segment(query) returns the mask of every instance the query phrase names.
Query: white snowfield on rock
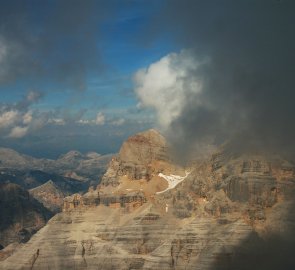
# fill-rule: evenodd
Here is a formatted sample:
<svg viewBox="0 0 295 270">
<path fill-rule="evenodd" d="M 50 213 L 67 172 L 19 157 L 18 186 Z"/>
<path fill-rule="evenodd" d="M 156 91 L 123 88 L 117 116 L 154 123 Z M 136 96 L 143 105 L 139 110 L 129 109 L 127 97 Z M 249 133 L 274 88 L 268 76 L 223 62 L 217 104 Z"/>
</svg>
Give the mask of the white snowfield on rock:
<svg viewBox="0 0 295 270">
<path fill-rule="evenodd" d="M 190 173 L 191 172 L 185 172 L 185 176 L 181 176 L 170 174 L 172 175 L 168 175 L 170 176 L 160 173 L 157 175 L 163 178 L 168 182 L 168 186 L 165 190 L 158 192 L 155 193 L 158 194 L 166 192 L 166 191 L 174 188 L 186 178 Z"/>
</svg>

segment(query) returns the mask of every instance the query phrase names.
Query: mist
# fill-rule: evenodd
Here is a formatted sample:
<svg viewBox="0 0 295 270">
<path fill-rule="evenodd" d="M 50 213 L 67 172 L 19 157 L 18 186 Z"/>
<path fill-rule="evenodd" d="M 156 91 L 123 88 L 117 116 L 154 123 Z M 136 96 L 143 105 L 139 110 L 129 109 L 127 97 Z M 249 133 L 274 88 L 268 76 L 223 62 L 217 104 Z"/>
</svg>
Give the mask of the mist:
<svg viewBox="0 0 295 270">
<path fill-rule="evenodd" d="M 155 110 L 158 117 L 158 125 L 168 137 L 180 155 L 194 151 L 200 151 L 208 145 L 219 145 L 226 142 L 235 152 L 278 153 L 294 157 L 294 148 L 295 125 L 293 118 L 295 114 L 294 69 L 295 56 L 293 52 L 295 47 L 295 5 L 294 1 L 212 1 L 169 1 L 155 21 L 161 30 L 152 32 L 150 39 L 161 31 L 173 31 L 175 39 L 185 50 L 164 57 L 135 75 L 135 90 L 141 105 Z M 153 70 L 157 67 L 160 73 L 169 70 L 170 83 L 159 85 L 157 78 L 153 77 Z M 160 102 L 150 102 L 151 98 Z M 166 66 L 162 65 L 166 58 Z M 172 56 L 174 61 L 168 61 Z M 184 64 L 189 61 L 189 66 Z M 147 81 L 150 76 L 151 81 Z"/>
</svg>

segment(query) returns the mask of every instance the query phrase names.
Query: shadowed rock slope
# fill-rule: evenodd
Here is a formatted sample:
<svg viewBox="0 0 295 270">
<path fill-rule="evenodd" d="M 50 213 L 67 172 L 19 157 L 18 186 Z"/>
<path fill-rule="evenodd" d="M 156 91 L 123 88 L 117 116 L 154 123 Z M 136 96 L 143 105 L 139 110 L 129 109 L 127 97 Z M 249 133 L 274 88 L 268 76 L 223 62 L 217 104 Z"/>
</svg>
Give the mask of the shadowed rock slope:
<svg viewBox="0 0 295 270">
<path fill-rule="evenodd" d="M 294 256 L 286 251 L 294 246 L 295 216 L 294 206 L 295 184 L 295 168 L 293 164 L 277 156 L 243 155 L 235 156 L 225 150 L 221 150 L 209 158 L 196 162 L 188 168 L 183 168 L 172 163 L 168 155 L 169 150 L 164 138 L 157 131 L 151 130 L 131 137 L 123 145 L 118 156 L 113 159 L 106 173 L 102 184 L 83 195 L 76 194 L 66 198 L 64 202 L 63 212 L 58 214 L 44 227 L 12 255 L 0 264 L 0 269 L 151 269 L 155 270 L 192 269 L 279 269 L 281 264 L 285 269 L 294 269 Z M 175 180 L 182 179 L 172 188 L 167 190 L 169 179 Z M 271 245 L 286 248 L 280 249 L 286 254 L 281 254 L 279 250 Z M 275 255 L 285 259 L 279 261 Z"/>
<path fill-rule="evenodd" d="M 52 213 L 48 210 L 41 204 L 32 197 L 30 195 L 27 191 L 23 189 L 18 185 L 9 183 L 10 184 L 0 184 L 0 244 L 4 247 L 14 242 L 25 242 L 29 240 L 30 236 L 36 232 L 39 229 L 45 225 L 47 220 L 52 216 Z"/>
</svg>

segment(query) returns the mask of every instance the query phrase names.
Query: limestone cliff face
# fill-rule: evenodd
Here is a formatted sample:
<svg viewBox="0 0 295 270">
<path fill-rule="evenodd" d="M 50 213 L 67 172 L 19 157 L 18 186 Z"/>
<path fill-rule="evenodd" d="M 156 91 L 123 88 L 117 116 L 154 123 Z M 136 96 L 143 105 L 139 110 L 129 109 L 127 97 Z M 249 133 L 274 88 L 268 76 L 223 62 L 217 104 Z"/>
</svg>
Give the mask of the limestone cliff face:
<svg viewBox="0 0 295 270">
<path fill-rule="evenodd" d="M 123 144 L 118 155 L 113 157 L 106 173 L 103 178 L 102 183 L 104 185 L 110 185 L 117 186 L 120 182 L 120 177 L 126 176 L 133 180 L 137 180 L 141 179 L 150 180 L 152 175 L 162 170 L 165 163 L 168 163 L 167 144 L 165 138 L 160 133 L 152 129 L 145 132 L 139 133 L 127 139 Z"/>
<path fill-rule="evenodd" d="M 67 212 L 74 210 L 81 210 L 96 207 L 100 205 L 107 206 L 111 208 L 122 208 L 126 211 L 132 211 L 141 206 L 146 202 L 146 198 L 142 192 L 131 192 L 123 194 L 100 194 L 98 190 L 94 190 L 92 187 L 88 192 L 83 195 L 78 194 L 74 194 L 65 198 L 64 201 L 62 211 Z"/>
<path fill-rule="evenodd" d="M 92 188 L 84 195 L 76 194 L 65 199 L 63 212 L 58 214 L 27 243 L 0 264 L 0 269 L 123 269 L 177 270 L 236 269 L 295 269 L 295 259 L 291 253 L 295 247 L 295 165 L 278 157 L 251 155 L 234 156 L 222 150 L 208 159 L 196 162 L 184 174 L 184 169 L 172 164 L 167 156 L 168 151 L 162 139 L 153 130 L 129 138 L 124 144 L 117 158 L 112 161 L 101 185 L 97 188 Z M 166 186 L 161 183 L 171 180 Z M 172 185 L 174 181 L 179 181 L 176 185 Z"/>
</svg>

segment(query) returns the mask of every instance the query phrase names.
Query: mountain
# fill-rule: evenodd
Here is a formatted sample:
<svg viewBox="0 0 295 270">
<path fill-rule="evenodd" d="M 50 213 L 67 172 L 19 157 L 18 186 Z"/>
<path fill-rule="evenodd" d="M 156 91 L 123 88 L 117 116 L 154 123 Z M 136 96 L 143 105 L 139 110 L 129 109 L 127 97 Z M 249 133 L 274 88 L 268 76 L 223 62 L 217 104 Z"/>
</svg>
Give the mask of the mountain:
<svg viewBox="0 0 295 270">
<path fill-rule="evenodd" d="M 295 246 L 295 200 L 295 167 L 293 163 L 278 156 L 233 154 L 224 146 L 208 158 L 199 159 L 186 168 L 174 163 L 170 155 L 169 145 L 161 134 L 153 129 L 130 137 L 123 144 L 118 155 L 114 156 L 100 184 L 83 195 L 74 194 L 64 199 L 63 212 L 57 214 L 27 243 L 18 249 L 8 258 L 0 264 L 0 269 L 148 269 L 164 270 L 201 269 L 295 269 L 295 259 L 292 253 Z"/>
<path fill-rule="evenodd" d="M 61 211 L 64 197 L 79 192 L 84 192 L 88 190 L 89 186 L 96 185 L 100 181 L 101 175 L 105 170 L 110 155 L 102 156 L 94 152 L 83 155 L 76 151 L 72 151 L 56 160 L 38 159 L 25 155 L 23 155 L 11 149 L 4 148 L 0 148 L 0 191 L 1 215 L 0 226 L 5 226 L 0 228 L 0 247 L 4 248 L 0 255 L 0 259 L 5 257 L 12 253 L 19 243 L 30 238 L 30 236 L 46 224 L 48 217 L 57 212 Z M 31 219 L 31 224 L 29 224 L 29 219 Z"/>
<path fill-rule="evenodd" d="M 54 182 L 59 188 L 62 192 L 69 195 L 70 194 L 81 191 L 86 191 L 88 188 L 88 183 L 79 181 L 73 178 L 61 176 L 55 173 L 50 173 L 39 170 L 25 170 L 27 169 L 22 170 L 16 169 L 4 168 L 0 170 L 0 183 L 14 183 L 19 185 L 26 189 L 31 189 L 39 186 L 45 183 L 50 180 Z"/>
<path fill-rule="evenodd" d="M 166 140 L 158 131 L 152 129 L 145 132 L 139 133 L 127 139 L 123 144 L 118 155 L 113 157 L 105 174 L 102 179 L 101 187 L 101 191 L 104 190 L 107 192 L 107 187 L 111 186 L 116 187 L 117 192 L 121 191 L 124 192 L 125 185 L 129 187 L 133 185 L 137 185 L 140 183 L 152 189 L 156 188 L 157 189 L 150 192 L 159 191 L 163 185 L 166 186 L 166 181 L 162 179 L 157 174 L 161 172 L 172 173 L 184 173 L 184 169 L 172 163 L 169 158 L 168 153 L 168 146 Z M 134 180 L 142 180 L 140 181 L 132 181 Z"/>
<path fill-rule="evenodd" d="M 47 220 L 52 216 L 52 213 L 41 204 L 32 197 L 30 195 L 26 190 L 15 184 L 9 183 L 5 184 L 1 183 L 0 186 L 0 244 L 4 247 L 12 243 L 17 242 L 17 243 L 22 242 L 23 243 L 29 240 L 32 234 L 33 234 L 46 224 Z"/>
<path fill-rule="evenodd" d="M 93 185 L 99 183 L 101 176 L 105 173 L 106 167 L 112 156 L 113 155 L 100 155 L 94 152 L 82 154 L 77 151 L 71 151 L 64 155 L 60 156 L 57 160 L 43 159 L 39 159 L 35 158 L 25 155 L 19 153 L 11 149 L 5 148 L 0 148 L 0 170 L 7 169 L 22 171 L 40 171 L 52 174 L 56 174 L 62 176 L 75 179 L 81 181 L 88 182 Z"/>
<path fill-rule="evenodd" d="M 71 151 L 61 156 L 55 161 L 55 165 L 51 169 L 51 171 L 57 172 L 64 176 L 74 178 L 81 181 L 90 181 L 90 185 L 94 185 L 99 183 L 100 179 L 106 171 L 107 166 L 111 159 L 113 155 L 111 154 L 105 155 L 101 155 L 97 153 L 93 152 L 82 154 L 77 151 Z"/>
<path fill-rule="evenodd" d="M 60 190 L 58 186 L 54 184 L 55 183 L 51 180 L 50 180 L 44 184 L 37 187 L 29 190 L 30 195 L 33 197 L 38 201 L 44 205 L 49 210 L 54 213 L 60 212 L 61 208 L 63 204 L 63 199 L 65 198 L 65 194 Z"/>
<path fill-rule="evenodd" d="M 23 155 L 11 149 L 7 148 L 0 148 L 0 167 L 3 168 L 27 169 L 29 168 L 32 169 L 41 169 L 47 166 L 53 161 L 49 160 L 43 159 L 38 159 L 25 155 Z"/>
</svg>

